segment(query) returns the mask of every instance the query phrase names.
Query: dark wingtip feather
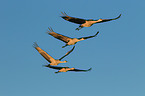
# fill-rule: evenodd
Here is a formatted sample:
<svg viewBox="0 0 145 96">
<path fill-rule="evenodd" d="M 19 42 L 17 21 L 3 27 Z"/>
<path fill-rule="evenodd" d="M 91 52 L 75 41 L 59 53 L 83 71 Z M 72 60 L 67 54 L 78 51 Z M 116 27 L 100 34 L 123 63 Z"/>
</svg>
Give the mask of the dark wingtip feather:
<svg viewBox="0 0 145 96">
<path fill-rule="evenodd" d="M 64 16 L 61 16 L 62 18 L 68 21 L 68 17 Z"/>
<path fill-rule="evenodd" d="M 120 18 L 122 14 L 119 15 L 119 16 L 114 19 L 116 19 Z"/>
<path fill-rule="evenodd" d="M 99 31 L 95 34 L 95 36 L 98 35 Z"/>
<path fill-rule="evenodd" d="M 34 48 L 39 47 L 37 43 L 35 41 L 33 45 Z"/>
<path fill-rule="evenodd" d="M 61 12 L 61 15 L 64 16 L 68 16 L 65 12 Z"/>
<path fill-rule="evenodd" d="M 91 68 L 89 69 L 87 70 L 89 71 L 93 69 Z"/>
<path fill-rule="evenodd" d="M 67 17 L 65 16 L 60 16 L 64 19 Z"/>
</svg>

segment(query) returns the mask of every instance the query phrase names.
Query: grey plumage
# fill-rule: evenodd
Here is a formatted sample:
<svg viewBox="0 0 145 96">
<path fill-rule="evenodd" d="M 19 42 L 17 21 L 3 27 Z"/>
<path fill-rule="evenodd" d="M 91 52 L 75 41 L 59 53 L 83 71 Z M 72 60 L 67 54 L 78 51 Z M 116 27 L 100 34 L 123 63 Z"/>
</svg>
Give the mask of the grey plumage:
<svg viewBox="0 0 145 96">
<path fill-rule="evenodd" d="M 61 12 L 62 14 L 62 16 L 61 17 L 66 20 L 73 23 L 79 24 L 81 25 L 77 28 L 75 29 L 78 30 L 79 30 L 84 27 L 89 27 L 93 25 L 93 24 L 106 22 L 109 21 L 115 20 L 121 17 L 121 13 L 118 17 L 111 19 L 100 19 L 96 20 L 90 19 L 83 19 L 69 16 L 64 12 L 65 13 Z"/>
<path fill-rule="evenodd" d="M 67 36 L 63 35 L 60 34 L 53 31 L 52 28 L 48 28 L 49 30 L 47 33 L 55 38 L 60 40 L 66 43 L 66 45 L 61 48 L 63 48 L 69 45 L 73 45 L 80 41 L 85 40 L 91 38 L 92 38 L 98 35 L 99 31 L 94 35 L 85 37 L 77 38 L 71 38 Z"/>
</svg>

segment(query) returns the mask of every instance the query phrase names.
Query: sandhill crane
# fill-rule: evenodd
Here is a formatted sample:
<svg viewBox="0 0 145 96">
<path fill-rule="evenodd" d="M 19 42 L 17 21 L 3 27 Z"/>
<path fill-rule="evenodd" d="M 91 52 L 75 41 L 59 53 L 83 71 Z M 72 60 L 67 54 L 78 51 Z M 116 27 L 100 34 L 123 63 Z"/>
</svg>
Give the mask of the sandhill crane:
<svg viewBox="0 0 145 96">
<path fill-rule="evenodd" d="M 38 46 L 36 42 L 34 42 L 33 47 L 46 59 L 49 63 L 50 61 L 50 65 L 58 65 L 60 63 L 66 63 L 68 61 L 61 61 L 62 59 L 68 55 L 74 50 L 75 46 L 63 56 L 59 59 L 55 59 L 52 57 Z"/>
<path fill-rule="evenodd" d="M 79 24 L 81 25 L 77 28 L 75 29 L 78 30 L 79 30 L 84 27 L 89 27 L 93 25 L 93 24 L 105 22 L 115 20 L 119 18 L 120 18 L 121 14 L 117 17 L 112 19 L 100 19 L 96 20 L 90 19 L 86 20 L 88 19 L 82 19 L 68 16 L 64 11 L 64 13 L 62 12 L 61 11 L 62 15 L 61 17 L 66 20 L 70 22 L 77 23 L 75 24 Z"/>
<path fill-rule="evenodd" d="M 57 33 L 53 31 L 53 29 L 48 27 L 49 31 L 47 33 L 55 38 L 56 38 L 66 43 L 66 45 L 61 47 L 63 48 L 69 45 L 73 45 L 80 41 L 84 40 L 95 37 L 96 36 L 98 36 L 96 35 L 100 32 L 98 31 L 95 35 L 91 36 L 78 38 L 71 38 Z"/>
<path fill-rule="evenodd" d="M 45 65 L 43 66 L 48 67 L 53 69 L 60 70 L 54 73 L 66 72 L 69 71 L 82 72 L 86 72 L 91 70 L 93 68 L 90 68 L 86 70 L 78 69 L 67 67 L 58 67 L 49 65 Z"/>
</svg>

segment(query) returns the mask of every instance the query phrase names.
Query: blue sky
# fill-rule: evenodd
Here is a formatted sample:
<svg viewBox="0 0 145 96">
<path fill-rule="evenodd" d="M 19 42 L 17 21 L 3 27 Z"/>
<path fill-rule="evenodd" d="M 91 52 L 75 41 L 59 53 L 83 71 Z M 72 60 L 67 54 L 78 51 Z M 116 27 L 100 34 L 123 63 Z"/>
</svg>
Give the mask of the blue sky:
<svg viewBox="0 0 145 96">
<path fill-rule="evenodd" d="M 0 39 L 1 48 L 0 53 L 0 67 L 0 96 L 68 96 L 72 96 L 76 95 L 81 96 L 145 96 L 145 34 L 144 30 L 145 30 L 144 24 L 145 18 L 144 7 L 145 1 L 143 0 L 136 0 L 132 1 L 126 0 L 119 0 L 121 1 L 111 0 L 108 1 L 102 0 L 33 0 L 0 0 L 0 27 L 1 25 L 0 32 L 1 32 Z M 55 74 L 55 70 L 42 67 L 47 62 L 32 46 L 33 42 L 37 42 L 40 47 L 47 52 L 53 57 L 57 59 L 64 55 L 64 54 L 74 46 L 70 46 L 63 49 L 62 46 L 66 44 L 50 36 L 46 32 L 48 27 L 52 27 L 54 31 L 67 36 L 72 37 L 80 37 L 94 35 L 98 31 L 100 32 L 97 37 L 84 41 L 78 42 L 75 49 L 70 55 L 63 59 L 69 62 L 65 64 L 60 64 L 60 66 L 66 66 L 78 68 L 83 69 L 87 69 L 92 67 L 92 71 L 85 73 L 80 73 L 68 72 L 59 74 Z M 122 15 L 120 19 L 100 24 L 96 24 L 88 28 L 84 28 L 79 31 L 74 30 L 80 25 L 71 23 L 62 19 L 60 16 L 61 12 L 66 12 L 68 15 L 87 19 L 112 18 L 117 17 L 121 13 Z"/>
</svg>

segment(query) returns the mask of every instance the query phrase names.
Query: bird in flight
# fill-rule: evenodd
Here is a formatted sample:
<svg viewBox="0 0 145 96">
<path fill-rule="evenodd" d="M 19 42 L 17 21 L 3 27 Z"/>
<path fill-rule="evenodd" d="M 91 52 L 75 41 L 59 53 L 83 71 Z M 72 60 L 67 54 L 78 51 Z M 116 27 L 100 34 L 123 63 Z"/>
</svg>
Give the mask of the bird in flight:
<svg viewBox="0 0 145 96">
<path fill-rule="evenodd" d="M 75 46 L 63 56 L 59 59 L 55 59 L 52 57 L 50 55 L 40 48 L 36 42 L 34 42 L 33 47 L 46 59 L 50 64 L 48 65 L 58 65 L 60 63 L 66 63 L 68 61 L 64 60 L 66 61 L 61 61 L 62 59 L 68 55 L 74 50 Z"/>
<path fill-rule="evenodd" d="M 73 45 L 80 41 L 84 40 L 95 37 L 96 36 L 98 36 L 96 35 L 100 32 L 98 31 L 95 35 L 91 36 L 78 38 L 71 38 L 57 33 L 53 31 L 53 30 L 50 26 L 50 29 L 48 26 L 49 31 L 47 33 L 55 38 L 60 40 L 66 43 L 66 45 L 61 47 L 63 48 L 69 45 Z"/>
<path fill-rule="evenodd" d="M 84 27 L 89 27 L 93 25 L 93 24 L 106 22 L 109 21 L 115 20 L 121 17 L 121 13 L 118 17 L 111 19 L 100 19 L 96 20 L 90 19 L 84 19 L 72 17 L 68 16 L 64 11 L 64 13 L 62 12 L 61 11 L 62 15 L 61 17 L 66 20 L 70 22 L 77 23 L 75 24 L 79 24 L 81 25 L 77 28 L 75 29 L 78 30 L 79 30 Z"/>
<path fill-rule="evenodd" d="M 67 67 L 59 67 L 48 65 L 44 65 L 44 67 L 48 67 L 53 69 L 60 70 L 54 73 L 66 72 L 68 71 L 81 72 L 86 72 L 91 70 L 93 68 L 90 68 L 86 70 L 78 69 Z"/>
</svg>

